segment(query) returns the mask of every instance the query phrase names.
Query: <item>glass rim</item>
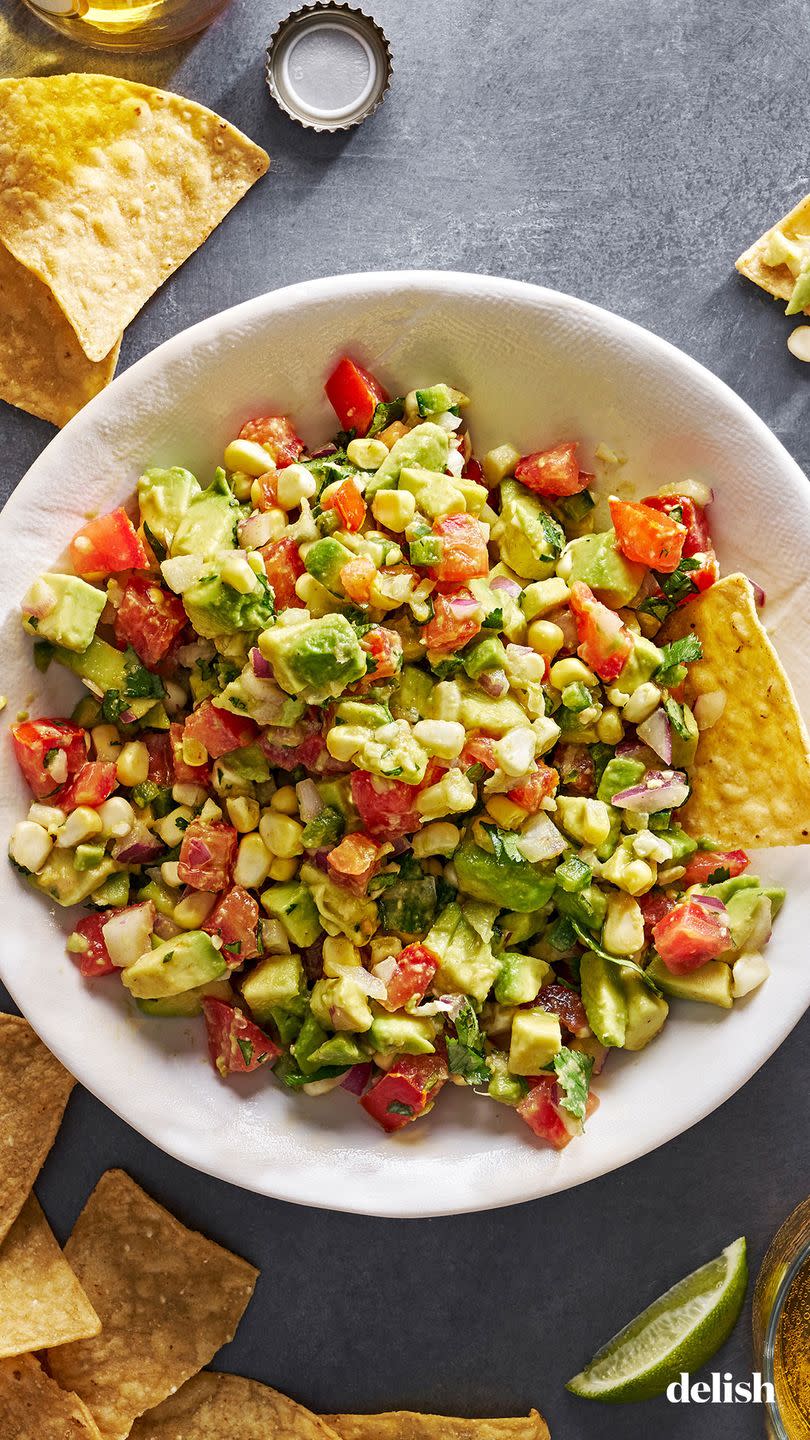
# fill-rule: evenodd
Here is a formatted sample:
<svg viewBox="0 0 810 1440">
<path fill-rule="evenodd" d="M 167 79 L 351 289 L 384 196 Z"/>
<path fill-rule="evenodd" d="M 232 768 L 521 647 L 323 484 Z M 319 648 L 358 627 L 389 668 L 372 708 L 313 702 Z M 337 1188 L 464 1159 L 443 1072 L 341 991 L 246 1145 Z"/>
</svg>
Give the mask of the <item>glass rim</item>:
<svg viewBox="0 0 810 1440">
<path fill-rule="evenodd" d="M 776 1394 L 774 1374 L 775 1343 L 778 1328 L 787 1295 L 798 1274 L 810 1260 L 810 1238 L 808 1238 L 796 1253 L 788 1265 L 778 1285 L 770 1311 L 763 1340 L 762 1371 L 763 1381 L 773 1387 L 773 1400 L 765 1400 L 765 1407 L 774 1440 L 792 1440 L 785 1427 Z"/>
</svg>

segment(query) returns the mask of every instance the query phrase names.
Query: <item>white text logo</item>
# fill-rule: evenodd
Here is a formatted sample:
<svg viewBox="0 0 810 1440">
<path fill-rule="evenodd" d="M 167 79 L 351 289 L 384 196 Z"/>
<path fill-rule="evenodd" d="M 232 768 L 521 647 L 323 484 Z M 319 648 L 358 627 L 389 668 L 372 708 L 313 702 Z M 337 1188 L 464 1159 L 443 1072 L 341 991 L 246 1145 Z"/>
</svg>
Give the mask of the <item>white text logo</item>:
<svg viewBox="0 0 810 1440">
<path fill-rule="evenodd" d="M 757 1403 L 774 1403 L 774 1388 L 772 1384 L 763 1380 L 760 1372 L 753 1372 L 750 1381 L 735 1381 L 730 1372 L 712 1372 L 710 1380 L 691 1380 L 688 1372 L 681 1372 L 679 1379 L 669 1384 L 666 1391 L 667 1399 L 674 1403 Z"/>
</svg>

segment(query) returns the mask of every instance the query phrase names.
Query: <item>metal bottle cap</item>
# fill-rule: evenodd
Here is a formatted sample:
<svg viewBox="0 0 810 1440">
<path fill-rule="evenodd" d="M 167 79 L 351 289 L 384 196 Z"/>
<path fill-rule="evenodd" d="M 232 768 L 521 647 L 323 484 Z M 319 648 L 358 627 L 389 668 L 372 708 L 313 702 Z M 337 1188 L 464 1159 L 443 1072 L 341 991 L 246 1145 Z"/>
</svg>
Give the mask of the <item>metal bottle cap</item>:
<svg viewBox="0 0 810 1440">
<path fill-rule="evenodd" d="M 392 66 L 390 46 L 382 28 L 363 11 L 347 4 L 323 0 L 295 11 L 280 23 L 270 40 L 267 53 L 266 78 L 272 96 L 287 115 L 307 128 L 331 132 L 350 128 L 362 122 L 376 109 L 389 89 Z"/>
</svg>

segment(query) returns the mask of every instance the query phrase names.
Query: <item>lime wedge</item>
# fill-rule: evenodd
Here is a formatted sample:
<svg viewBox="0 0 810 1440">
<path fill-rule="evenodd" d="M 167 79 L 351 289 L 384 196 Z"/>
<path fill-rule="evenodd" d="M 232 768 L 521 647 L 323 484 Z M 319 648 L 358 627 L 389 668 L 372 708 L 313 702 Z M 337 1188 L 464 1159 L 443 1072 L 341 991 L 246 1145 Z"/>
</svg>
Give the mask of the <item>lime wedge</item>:
<svg viewBox="0 0 810 1440">
<path fill-rule="evenodd" d="M 739 1237 L 712 1260 L 677 1283 L 602 1347 L 585 1369 L 570 1380 L 566 1389 L 584 1398 L 620 1402 L 644 1399 L 663 1393 L 670 1382 L 678 1379 L 682 1371 L 693 1373 L 709 1360 L 730 1335 L 742 1308 L 748 1279 L 745 1237 Z"/>
</svg>

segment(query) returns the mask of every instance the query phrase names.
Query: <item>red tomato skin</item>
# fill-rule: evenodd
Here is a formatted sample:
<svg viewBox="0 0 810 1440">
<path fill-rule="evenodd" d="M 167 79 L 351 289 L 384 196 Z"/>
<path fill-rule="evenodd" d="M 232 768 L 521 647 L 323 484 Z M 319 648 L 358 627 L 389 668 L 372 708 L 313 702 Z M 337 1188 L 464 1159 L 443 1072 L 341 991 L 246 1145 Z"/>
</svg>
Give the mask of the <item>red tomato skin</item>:
<svg viewBox="0 0 810 1440">
<path fill-rule="evenodd" d="M 393 1011 L 401 1008 L 411 1000 L 421 1001 L 432 982 L 439 965 L 438 957 L 427 947 L 421 944 L 413 944 L 404 948 L 396 957 L 397 969 L 387 983 L 387 999 L 380 1002 L 386 1010 Z"/>
<path fill-rule="evenodd" d="M 633 649 L 632 635 L 614 611 L 597 600 L 588 586 L 579 580 L 571 586 L 569 603 L 576 619 L 579 643 L 577 649 L 578 654 L 603 681 L 611 682 L 617 679 Z"/>
<path fill-rule="evenodd" d="M 691 497 L 675 494 L 663 496 L 649 496 L 644 498 L 642 504 L 670 516 L 673 510 L 680 510 L 683 523 L 687 531 L 683 546 L 682 555 L 687 557 L 706 552 L 712 548 L 711 534 L 704 509 L 696 504 Z"/>
<path fill-rule="evenodd" d="M 360 832 L 354 832 L 344 837 L 327 855 L 327 865 L 329 873 L 336 882 L 346 886 L 358 894 L 365 894 L 369 881 L 381 862 L 381 847 L 374 840 Z"/>
<path fill-rule="evenodd" d="M 663 890 L 653 889 L 637 897 L 638 903 L 641 909 L 644 923 L 645 943 L 651 944 L 654 926 L 672 910 L 677 902 Z"/>
<path fill-rule="evenodd" d="M 337 510 L 344 528 L 351 533 L 359 532 L 366 517 L 366 504 L 356 484 L 350 477 L 342 482 L 338 488 L 323 501 L 323 508 L 333 508 Z"/>
<path fill-rule="evenodd" d="M 471 456 L 467 461 L 462 472 L 463 477 L 472 480 L 478 484 L 485 484 L 483 466 L 475 457 Z"/>
<path fill-rule="evenodd" d="M 147 747 L 149 754 L 149 762 L 148 779 L 154 783 L 163 786 L 171 786 L 174 779 L 170 733 L 163 731 L 148 731 L 142 734 L 142 738 Z"/>
<path fill-rule="evenodd" d="M 53 803 L 63 810 L 69 812 L 81 806 L 96 808 L 110 796 L 117 786 L 116 765 L 112 762 L 89 761 L 84 764 L 65 787 L 52 797 Z"/>
<path fill-rule="evenodd" d="M 499 767 L 494 750 L 494 741 L 489 737 L 479 733 L 474 733 L 468 737 L 460 758 L 460 765 L 465 770 L 476 764 L 482 764 L 488 771 L 493 772 Z"/>
<path fill-rule="evenodd" d="M 351 795 L 365 832 L 374 839 L 391 840 L 418 830 L 423 822 L 415 807 L 418 788 L 396 780 L 382 780 L 364 771 L 352 770 L 350 779 Z"/>
<path fill-rule="evenodd" d="M 365 435 L 371 424 L 377 404 L 388 399 L 387 394 L 378 381 L 366 370 L 348 357 L 344 357 L 340 361 L 324 386 L 325 392 L 344 430 L 356 430 L 358 435 Z"/>
<path fill-rule="evenodd" d="M 554 982 L 542 987 L 532 1005 L 556 1014 L 564 1026 L 575 1036 L 584 1036 L 590 1032 L 586 1013 L 581 998 L 576 992 L 561 984 Z"/>
<path fill-rule="evenodd" d="M 521 458 L 515 470 L 515 478 L 535 493 L 555 497 L 571 496 L 584 490 L 593 477 L 581 472 L 577 461 L 577 442 L 566 442 L 545 451 L 534 452 Z"/>
<path fill-rule="evenodd" d="M 509 791 L 508 798 L 515 804 L 533 814 L 541 809 L 543 801 L 554 793 L 559 783 L 558 771 L 545 765 L 541 762 L 525 782 Z"/>
<path fill-rule="evenodd" d="M 258 727 L 249 717 L 241 716 L 215 706 L 211 700 L 205 700 L 186 718 L 184 730 L 185 736 L 195 740 L 204 746 L 211 758 L 217 759 L 233 750 L 250 745 L 258 735 Z"/>
<path fill-rule="evenodd" d="M 686 527 L 666 514 L 646 505 L 627 502 L 611 497 L 609 501 L 610 513 L 616 535 L 616 546 L 628 559 L 663 573 L 672 573 L 680 562 L 687 533 Z"/>
<path fill-rule="evenodd" d="M 433 524 L 433 534 L 442 540 L 442 554 L 438 565 L 432 567 L 437 580 L 441 582 L 456 582 L 485 577 L 489 572 L 489 558 L 486 538 L 481 525 L 474 517 L 464 514 L 439 517 Z"/>
<path fill-rule="evenodd" d="M 102 928 L 116 911 L 108 910 L 87 915 L 78 921 L 74 928 L 87 942 L 88 948 L 80 954 L 70 952 L 70 957 L 78 967 L 83 977 L 92 978 L 112 973 L 118 968 L 111 961 L 102 932 Z"/>
<path fill-rule="evenodd" d="M 538 1137 L 546 1140 L 557 1150 L 563 1150 L 577 1134 L 581 1133 L 583 1126 L 572 1116 L 563 1119 L 564 1110 L 559 1101 L 560 1092 L 555 1077 L 550 1074 L 530 1078 L 531 1090 L 517 1106 L 516 1111 Z M 598 1097 L 591 1091 L 586 1106 L 586 1119 L 598 1108 Z"/>
<path fill-rule="evenodd" d="M 267 544 L 260 549 L 265 568 L 265 573 L 273 591 L 276 610 L 291 608 L 306 608 L 295 592 L 295 584 L 298 578 L 305 573 L 306 568 L 301 558 L 298 546 L 293 539 L 287 537 Z"/>
<path fill-rule="evenodd" d="M 87 758 L 88 742 L 86 731 L 72 722 L 60 719 L 44 718 L 17 724 L 10 730 L 16 760 L 34 798 L 41 799 L 53 794 L 60 786 L 44 765 L 45 755 L 52 749 L 62 750 L 66 754 L 68 779 L 81 768 Z"/>
<path fill-rule="evenodd" d="M 471 593 L 463 587 L 452 594 L 435 593 L 433 597 L 434 615 L 423 629 L 423 635 L 428 648 L 432 650 L 459 650 L 481 630 L 480 620 L 471 616 L 459 616 L 455 614 L 451 603 L 454 598 L 461 597 L 472 599 Z"/>
<path fill-rule="evenodd" d="M 448 1069 L 443 1056 L 437 1054 L 416 1056 L 403 1055 L 398 1057 L 389 1071 L 383 1075 L 359 1101 L 368 1114 L 388 1133 L 397 1131 L 421 1116 L 431 1106 L 448 1076 Z M 392 1103 L 409 1107 L 412 1114 L 389 1113 Z"/>
<path fill-rule="evenodd" d="M 182 600 L 148 577 L 134 574 L 128 581 L 115 621 L 115 637 L 120 649 L 130 645 L 146 667 L 154 667 L 163 659 L 187 623 L 187 618 Z"/>
<path fill-rule="evenodd" d="M 242 886 L 234 885 L 216 904 L 201 928 L 207 933 L 219 936 L 223 942 L 222 956 L 230 968 L 236 968 L 245 961 L 258 955 L 257 932 L 259 917 L 259 906 L 255 899 Z M 227 949 L 236 945 L 239 949 Z"/>
<path fill-rule="evenodd" d="M 702 905 L 696 898 L 689 898 L 675 906 L 653 926 L 652 936 L 655 947 L 662 961 L 673 974 L 680 975 L 687 974 L 720 955 L 730 947 L 730 933 L 727 913 Z"/>
<path fill-rule="evenodd" d="M 727 871 L 729 878 L 734 878 L 742 874 L 750 863 L 749 858 L 744 850 L 738 849 L 733 851 L 719 852 L 697 852 L 685 861 L 685 871 L 679 883 L 681 888 L 687 889 L 696 884 L 702 885 L 707 883 L 711 875 L 719 869 Z"/>
<path fill-rule="evenodd" d="M 304 449 L 303 443 L 296 433 L 289 419 L 285 416 L 267 416 L 250 419 L 243 425 L 238 438 L 249 440 L 263 446 L 278 469 L 284 468 L 297 461 Z"/>
<path fill-rule="evenodd" d="M 371 585 L 376 571 L 372 561 L 367 557 L 362 556 L 347 562 L 340 570 L 339 575 L 341 584 L 347 596 L 357 604 L 367 606 L 370 602 Z"/>
<path fill-rule="evenodd" d="M 207 1032 L 209 1053 L 213 1067 L 224 1078 L 231 1074 L 251 1073 L 267 1062 L 277 1059 L 281 1052 L 278 1046 L 252 1021 L 237 1007 L 214 997 L 207 997 L 202 1000 Z"/>
<path fill-rule="evenodd" d="M 178 864 L 178 872 L 181 883 L 211 893 L 217 893 L 228 888 L 236 855 L 238 837 L 235 829 L 219 822 L 209 823 L 197 819 L 190 822 L 183 836 Z"/>
<path fill-rule="evenodd" d="M 208 765 L 191 766 L 183 758 L 182 746 L 184 729 L 184 725 L 179 722 L 172 722 L 169 730 L 174 781 L 179 784 L 193 784 L 207 787 L 210 780 L 210 771 Z"/>
<path fill-rule="evenodd" d="M 126 511 L 119 508 L 106 515 L 91 520 L 75 534 L 70 543 L 70 555 L 75 573 L 80 576 L 103 576 L 127 570 L 144 568 L 148 562 L 147 553 Z"/>
</svg>

